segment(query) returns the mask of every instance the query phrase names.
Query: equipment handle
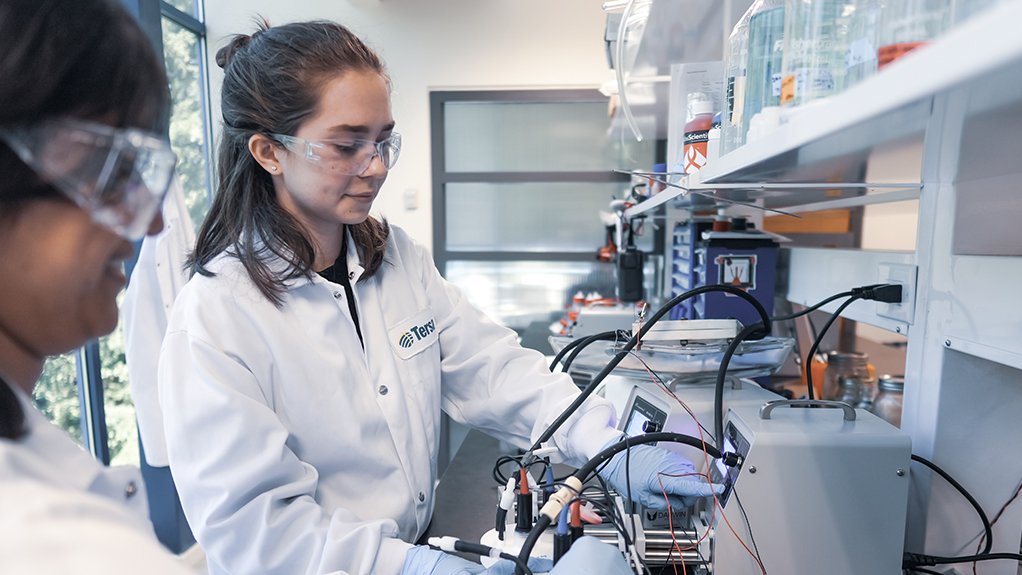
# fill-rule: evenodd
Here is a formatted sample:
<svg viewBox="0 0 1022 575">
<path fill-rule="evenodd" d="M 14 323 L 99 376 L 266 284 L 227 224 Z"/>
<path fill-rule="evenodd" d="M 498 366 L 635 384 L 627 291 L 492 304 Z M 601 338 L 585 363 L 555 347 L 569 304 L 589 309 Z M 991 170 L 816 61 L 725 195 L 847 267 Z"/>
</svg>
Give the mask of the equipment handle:
<svg viewBox="0 0 1022 575">
<path fill-rule="evenodd" d="M 808 399 L 796 399 L 794 400 L 776 400 L 765 403 L 760 409 L 760 415 L 761 419 L 770 419 L 771 412 L 777 407 L 809 407 L 838 408 L 843 410 L 844 414 L 844 420 L 849 421 L 856 421 L 856 416 L 855 409 L 847 403 L 839 401 Z"/>
</svg>

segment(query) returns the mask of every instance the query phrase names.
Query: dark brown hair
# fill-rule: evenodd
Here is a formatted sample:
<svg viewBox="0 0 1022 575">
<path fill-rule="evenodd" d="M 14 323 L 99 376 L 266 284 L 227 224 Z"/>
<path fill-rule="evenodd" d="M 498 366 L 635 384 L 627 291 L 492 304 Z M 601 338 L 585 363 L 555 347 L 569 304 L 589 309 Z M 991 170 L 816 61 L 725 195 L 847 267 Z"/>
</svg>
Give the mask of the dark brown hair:
<svg viewBox="0 0 1022 575">
<path fill-rule="evenodd" d="M 147 129 L 159 129 L 161 121 L 167 119 L 168 86 L 163 66 L 145 35 L 131 15 L 112 0 L 0 0 L 0 127 L 30 125 L 46 119 L 70 116 Z M 27 202 L 63 197 L 44 182 L 5 145 L 0 144 L 0 223 L 7 225 Z M 0 380 L 0 437 L 15 439 L 25 434 L 24 414 L 16 396 L 7 383 Z"/>
<path fill-rule="evenodd" d="M 247 144 L 253 134 L 294 134 L 304 120 L 315 113 L 323 85 L 347 71 L 373 71 L 387 78 L 381 59 L 345 26 L 329 21 L 299 22 L 272 28 L 264 19 L 255 34 L 236 36 L 216 54 L 216 61 L 225 71 L 222 93 L 223 133 L 218 152 L 218 189 L 209 213 L 199 230 L 196 247 L 188 262 L 194 272 L 212 276 L 206 265 L 224 251 L 238 258 L 261 293 L 278 307 L 282 305 L 287 280 L 310 275 L 315 253 L 310 239 L 301 224 L 278 203 L 271 176 L 253 159 Z M 389 226 L 370 217 L 360 224 L 349 227 L 365 269 L 360 281 L 372 276 L 382 264 Z M 278 258 L 288 263 L 288 270 L 282 274 L 269 264 Z"/>
</svg>

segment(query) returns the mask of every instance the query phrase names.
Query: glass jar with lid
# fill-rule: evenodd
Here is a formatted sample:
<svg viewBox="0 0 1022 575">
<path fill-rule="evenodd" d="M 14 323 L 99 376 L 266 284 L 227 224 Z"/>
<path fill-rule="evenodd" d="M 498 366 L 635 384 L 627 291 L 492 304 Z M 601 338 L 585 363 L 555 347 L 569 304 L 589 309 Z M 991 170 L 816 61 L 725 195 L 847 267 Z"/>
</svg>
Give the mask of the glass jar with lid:
<svg viewBox="0 0 1022 575">
<path fill-rule="evenodd" d="M 878 389 L 871 411 L 878 416 L 884 419 L 896 427 L 900 427 L 903 401 L 904 377 L 899 375 L 890 375 L 886 374 L 879 377 L 877 385 Z"/>
<path fill-rule="evenodd" d="M 827 364 L 823 384 L 823 399 L 832 400 L 839 399 L 842 392 L 841 382 L 845 379 L 851 378 L 859 381 L 860 389 L 866 386 L 869 380 L 868 361 L 868 354 L 861 352 L 830 351 L 827 355 Z"/>
</svg>

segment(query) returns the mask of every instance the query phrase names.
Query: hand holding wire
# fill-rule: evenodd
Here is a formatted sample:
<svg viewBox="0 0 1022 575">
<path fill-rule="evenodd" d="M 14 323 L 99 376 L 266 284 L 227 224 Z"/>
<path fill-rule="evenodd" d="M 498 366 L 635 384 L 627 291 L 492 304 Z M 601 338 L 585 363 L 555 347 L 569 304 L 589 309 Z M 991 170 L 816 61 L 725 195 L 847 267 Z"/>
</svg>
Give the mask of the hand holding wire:
<svg viewBox="0 0 1022 575">
<path fill-rule="evenodd" d="M 695 478 L 699 476 L 691 463 L 675 453 L 662 448 L 648 445 L 636 445 L 615 455 L 599 473 L 607 481 L 622 495 L 650 509 L 666 509 L 669 502 L 671 506 L 689 506 L 698 498 L 708 497 L 723 490 L 723 485 L 711 484 Z"/>
</svg>

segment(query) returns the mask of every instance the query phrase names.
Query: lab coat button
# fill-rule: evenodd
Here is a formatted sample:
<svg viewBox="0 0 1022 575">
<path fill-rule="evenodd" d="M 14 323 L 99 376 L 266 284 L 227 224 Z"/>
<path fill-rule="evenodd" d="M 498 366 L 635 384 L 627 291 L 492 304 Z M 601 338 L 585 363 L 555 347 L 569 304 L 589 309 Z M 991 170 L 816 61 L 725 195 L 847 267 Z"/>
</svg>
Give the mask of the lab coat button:
<svg viewBox="0 0 1022 575">
<path fill-rule="evenodd" d="M 342 297 L 342 293 L 339 291 L 334 291 L 333 293 L 333 297 L 336 299 L 340 299 Z"/>
<path fill-rule="evenodd" d="M 348 276 L 349 280 L 354 279 L 355 276 L 355 272 L 351 271 L 353 272 L 349 272 Z"/>
<path fill-rule="evenodd" d="M 380 395 L 387 395 L 389 390 L 388 390 L 387 386 L 383 385 L 381 385 L 378 390 Z"/>
<path fill-rule="evenodd" d="M 424 502 L 425 498 L 425 496 L 423 492 L 419 492 L 418 494 L 418 498 L 419 502 Z"/>
<path fill-rule="evenodd" d="M 138 487 L 134 481 L 129 481 L 125 487 L 125 498 L 128 499 L 132 498 L 138 491 Z"/>
</svg>

